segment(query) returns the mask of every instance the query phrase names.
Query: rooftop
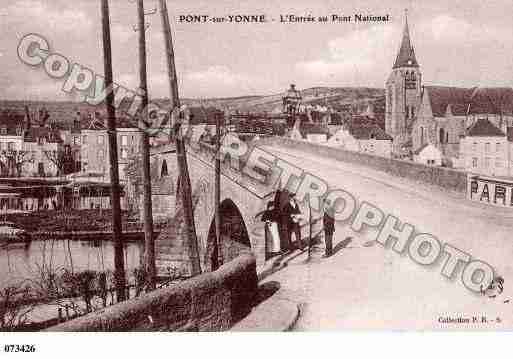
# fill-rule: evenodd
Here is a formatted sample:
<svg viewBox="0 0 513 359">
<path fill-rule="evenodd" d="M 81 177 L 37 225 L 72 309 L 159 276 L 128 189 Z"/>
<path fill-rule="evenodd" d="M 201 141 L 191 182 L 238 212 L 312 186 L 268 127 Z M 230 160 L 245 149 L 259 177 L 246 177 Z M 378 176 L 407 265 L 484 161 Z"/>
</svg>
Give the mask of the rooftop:
<svg viewBox="0 0 513 359">
<path fill-rule="evenodd" d="M 381 140 L 392 140 L 392 137 L 389 135 L 382 129 L 377 125 L 368 123 L 362 124 L 358 124 L 354 123 L 349 126 L 349 131 L 352 136 L 357 139 L 364 140 L 372 139 Z"/>
<path fill-rule="evenodd" d="M 500 129 L 495 126 L 487 119 L 478 119 L 471 127 L 467 132 L 467 136 L 476 137 L 502 137 L 507 136 Z"/>
<path fill-rule="evenodd" d="M 486 114 L 498 114 L 513 115 L 513 89 L 505 87 L 484 87 L 464 88 L 441 86 L 425 86 L 424 90 L 428 94 L 432 111 L 435 117 L 444 117 L 448 109 L 454 116 L 460 116 Z"/>
</svg>

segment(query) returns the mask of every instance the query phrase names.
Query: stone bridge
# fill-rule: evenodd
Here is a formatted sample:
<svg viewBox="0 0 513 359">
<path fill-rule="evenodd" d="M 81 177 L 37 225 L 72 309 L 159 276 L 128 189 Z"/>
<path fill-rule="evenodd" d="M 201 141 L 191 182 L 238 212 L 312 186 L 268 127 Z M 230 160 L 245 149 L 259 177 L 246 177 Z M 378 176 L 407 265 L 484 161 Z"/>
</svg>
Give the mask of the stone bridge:
<svg viewBox="0 0 513 359">
<path fill-rule="evenodd" d="M 230 237 L 251 248 L 259 268 L 265 262 L 267 254 L 264 225 L 259 216 L 273 197 L 275 189 L 273 184 L 278 182 L 274 173 L 252 172 L 247 163 L 248 159 L 243 156 L 236 158 L 230 148 L 223 147 L 221 151 L 221 230 L 222 236 Z M 156 240 L 156 255 L 158 276 L 167 276 L 171 267 L 185 274 L 190 273 L 190 260 L 184 228 L 182 207 L 175 204 L 175 189 L 177 185 L 177 165 L 176 154 L 172 145 L 166 145 L 155 148 L 152 153 L 151 161 L 152 165 L 153 199 L 154 216 L 170 216 L 166 227 Z M 195 144 L 187 146 L 187 158 L 193 197 L 194 219 L 199 246 L 202 271 L 210 271 L 215 261 L 215 220 L 214 189 L 215 150 L 212 146 Z M 165 183 L 172 191 L 160 191 L 160 186 Z M 225 262 L 232 258 L 223 258 Z M 242 141 L 241 146 L 247 146 Z"/>
</svg>

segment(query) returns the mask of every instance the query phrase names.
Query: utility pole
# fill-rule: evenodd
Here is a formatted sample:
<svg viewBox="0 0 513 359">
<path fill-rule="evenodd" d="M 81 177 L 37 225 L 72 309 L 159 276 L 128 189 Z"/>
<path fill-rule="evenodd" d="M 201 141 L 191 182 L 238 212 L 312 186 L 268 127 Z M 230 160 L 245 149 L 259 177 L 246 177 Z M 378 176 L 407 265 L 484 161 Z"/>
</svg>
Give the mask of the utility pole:
<svg viewBox="0 0 513 359">
<path fill-rule="evenodd" d="M 137 3 L 139 42 L 140 89 L 142 90 L 142 106 L 141 119 L 142 123 L 139 124 L 141 135 L 142 176 L 143 182 L 143 210 L 145 249 L 145 260 L 146 282 L 148 290 L 154 290 L 156 287 L 156 276 L 155 249 L 153 229 L 151 184 L 150 169 L 150 160 L 149 137 L 145 129 L 149 126 L 148 101 L 147 75 L 146 68 L 146 39 L 145 34 L 146 28 L 145 23 L 144 0 L 138 0 Z"/>
<path fill-rule="evenodd" d="M 177 121 L 172 130 L 175 136 L 175 140 L 180 186 L 180 193 L 184 216 L 189 248 L 189 254 L 191 261 L 191 268 L 193 276 L 201 273 L 200 258 L 194 220 L 194 215 L 192 205 L 191 183 L 188 171 L 186 152 L 181 129 L 181 121 Z M 171 111 L 180 107 L 175 63 L 171 28 L 168 14 L 166 0 L 159 0 L 159 4 L 164 34 L 170 91 Z"/>
<path fill-rule="evenodd" d="M 116 118 L 114 103 L 114 95 L 113 91 L 108 91 L 106 98 L 108 138 L 109 146 L 110 173 L 111 187 L 112 225 L 114 245 L 115 283 L 117 298 L 118 302 L 124 301 L 126 297 L 125 289 L 126 283 L 124 265 L 124 253 L 121 233 L 122 235 L 121 217 L 119 175 L 117 145 L 116 130 L 116 126 L 115 122 Z M 103 39 L 104 67 L 105 84 L 106 88 L 112 88 L 113 79 L 112 70 L 112 58 L 110 32 L 109 7 L 108 0 L 101 0 Z"/>
<path fill-rule="evenodd" d="M 215 171 L 215 225 L 217 245 L 217 268 L 222 265 L 223 261 L 222 249 L 221 228 L 220 198 L 220 174 L 221 170 L 220 165 L 220 156 L 219 156 L 221 145 L 221 123 L 222 115 L 217 113 L 216 116 L 216 148 Z"/>
</svg>

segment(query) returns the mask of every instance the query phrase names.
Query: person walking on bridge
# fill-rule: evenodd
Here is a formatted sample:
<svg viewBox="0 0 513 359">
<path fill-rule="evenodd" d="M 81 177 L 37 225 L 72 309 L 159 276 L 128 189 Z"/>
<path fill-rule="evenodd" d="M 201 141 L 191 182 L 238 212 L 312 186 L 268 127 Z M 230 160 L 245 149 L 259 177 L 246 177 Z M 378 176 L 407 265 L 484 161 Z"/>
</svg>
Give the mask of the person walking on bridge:
<svg viewBox="0 0 513 359">
<path fill-rule="evenodd" d="M 329 205 L 325 198 L 323 209 L 323 226 L 324 230 L 325 250 L 325 257 L 328 257 L 332 255 L 333 247 L 333 234 L 335 231 L 335 226 L 334 211 L 333 206 Z"/>
<path fill-rule="evenodd" d="M 284 206 L 284 211 L 288 219 L 288 229 L 287 233 L 288 237 L 288 241 L 292 248 L 295 247 L 302 250 L 303 246 L 301 236 L 301 232 L 300 221 L 302 217 L 300 208 L 295 198 L 295 193 L 290 193 L 288 203 Z M 292 234 L 294 234 L 294 243 L 292 240 Z"/>
</svg>

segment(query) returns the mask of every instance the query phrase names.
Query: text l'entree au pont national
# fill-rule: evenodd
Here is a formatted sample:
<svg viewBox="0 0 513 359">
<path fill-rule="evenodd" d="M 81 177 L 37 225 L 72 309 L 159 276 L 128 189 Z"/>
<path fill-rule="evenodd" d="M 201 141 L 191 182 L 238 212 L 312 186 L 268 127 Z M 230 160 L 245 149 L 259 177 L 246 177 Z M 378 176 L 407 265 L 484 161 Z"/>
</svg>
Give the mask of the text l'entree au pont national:
<svg viewBox="0 0 513 359">
<path fill-rule="evenodd" d="M 221 16 L 213 16 L 205 14 L 182 14 L 178 15 L 177 19 L 179 23 L 262 23 L 367 23 L 386 22 L 390 21 L 390 14 L 367 14 L 359 13 L 350 15 L 344 14 L 332 14 L 316 16 L 309 14 L 302 15 L 290 14 L 281 14 L 277 16 L 272 16 L 264 14 L 232 14 Z"/>
</svg>

